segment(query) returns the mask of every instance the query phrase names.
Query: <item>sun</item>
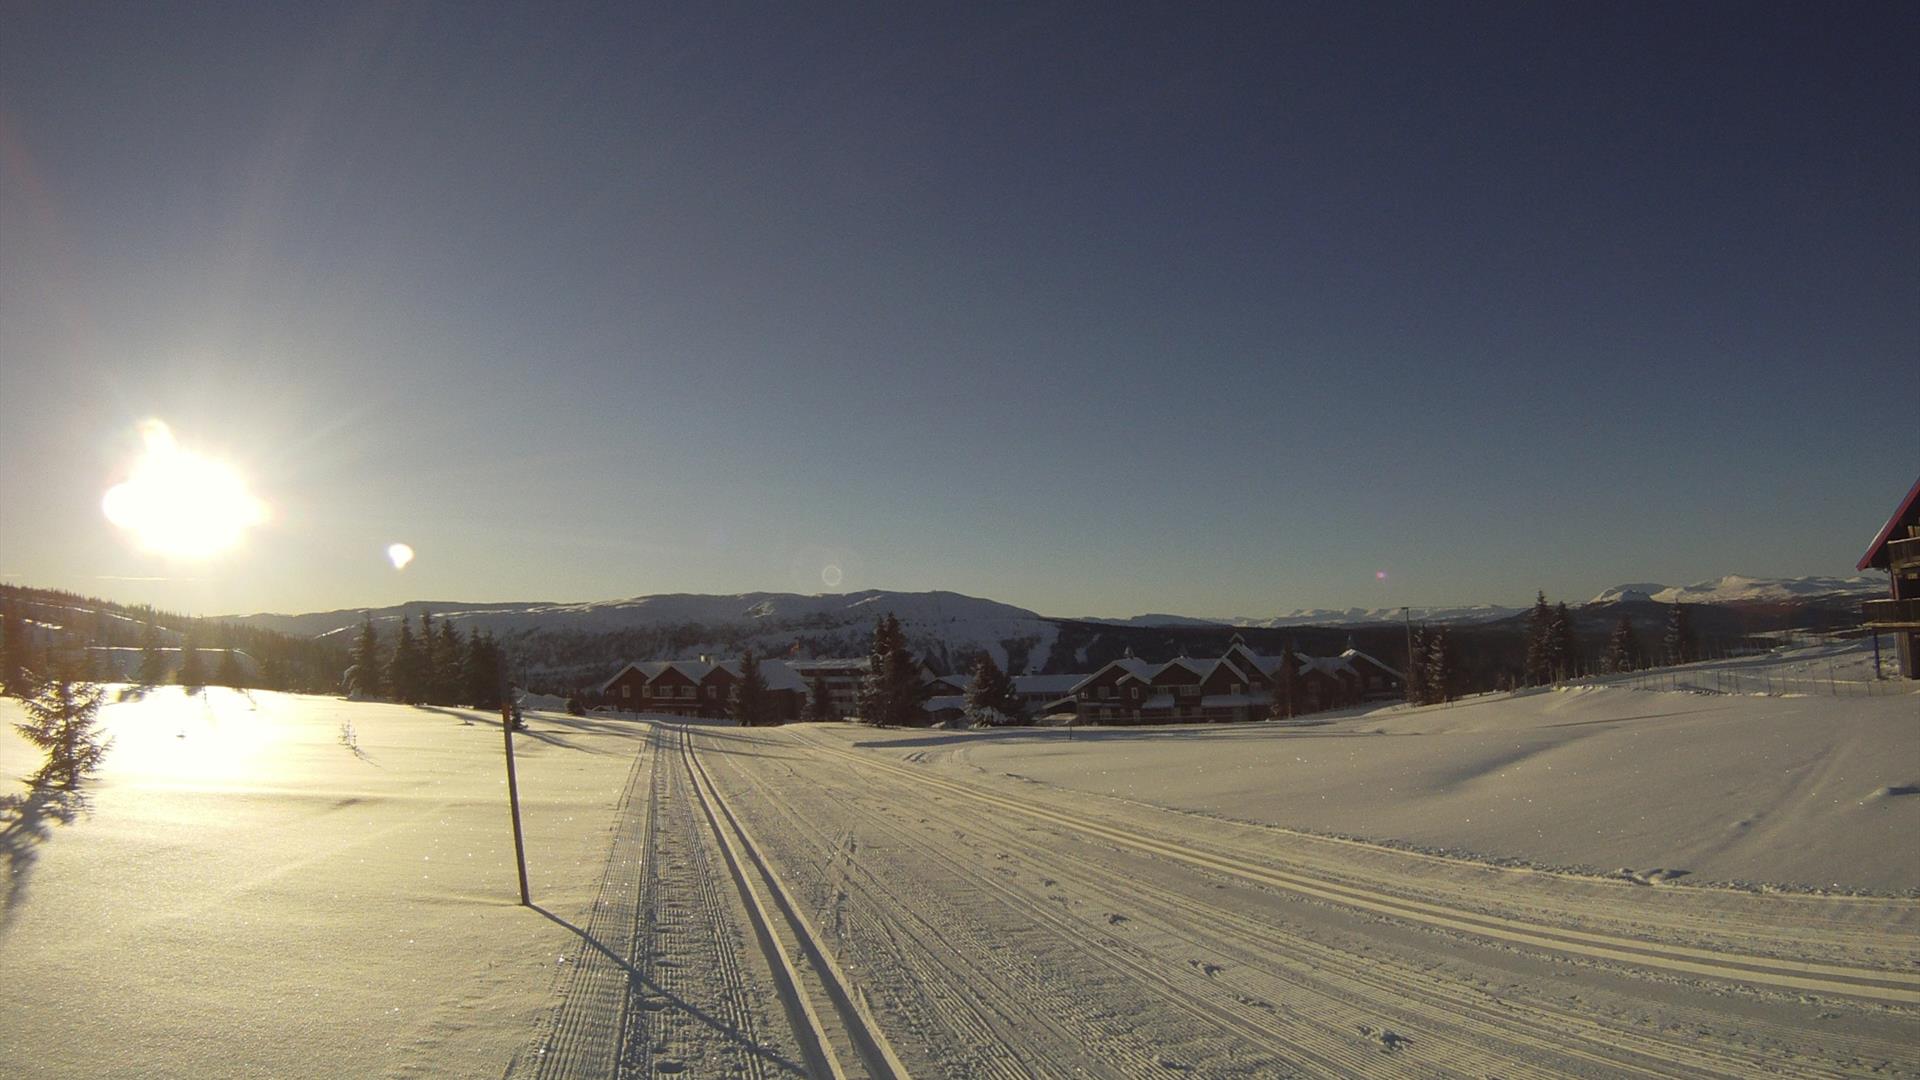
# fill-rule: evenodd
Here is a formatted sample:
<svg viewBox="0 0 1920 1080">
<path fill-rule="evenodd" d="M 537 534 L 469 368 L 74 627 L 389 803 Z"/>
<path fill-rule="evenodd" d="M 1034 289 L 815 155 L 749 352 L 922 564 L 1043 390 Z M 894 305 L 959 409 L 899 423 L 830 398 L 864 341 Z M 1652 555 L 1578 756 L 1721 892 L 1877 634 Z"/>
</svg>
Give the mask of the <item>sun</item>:
<svg viewBox="0 0 1920 1080">
<path fill-rule="evenodd" d="M 156 419 L 139 425 L 145 451 L 132 465 L 128 478 L 107 491 L 100 504 L 107 519 L 127 533 L 139 548 L 168 557 L 192 560 L 208 559 L 238 546 L 248 529 L 266 522 L 267 506 L 248 491 L 245 482 L 231 466 L 179 447 L 166 423 Z"/>
</svg>

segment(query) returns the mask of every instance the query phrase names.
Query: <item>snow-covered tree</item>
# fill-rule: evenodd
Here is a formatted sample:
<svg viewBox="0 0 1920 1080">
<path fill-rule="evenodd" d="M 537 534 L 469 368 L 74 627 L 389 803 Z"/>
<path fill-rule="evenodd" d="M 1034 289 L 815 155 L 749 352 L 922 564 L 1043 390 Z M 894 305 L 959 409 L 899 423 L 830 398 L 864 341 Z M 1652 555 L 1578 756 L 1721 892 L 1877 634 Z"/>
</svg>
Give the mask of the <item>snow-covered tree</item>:
<svg viewBox="0 0 1920 1080">
<path fill-rule="evenodd" d="M 101 763 L 110 742 L 97 732 L 97 718 L 103 695 L 98 685 L 57 677 L 36 681 L 29 676 L 30 689 L 21 699 L 28 720 L 15 725 L 19 733 L 47 754 L 46 762 L 31 781 L 34 785 L 73 789 Z"/>
<path fill-rule="evenodd" d="M 1024 707 L 1011 679 L 988 654 L 982 654 L 973 666 L 971 680 L 965 693 L 965 713 L 973 724 L 993 726 L 1018 723 L 1024 720 Z"/>
</svg>

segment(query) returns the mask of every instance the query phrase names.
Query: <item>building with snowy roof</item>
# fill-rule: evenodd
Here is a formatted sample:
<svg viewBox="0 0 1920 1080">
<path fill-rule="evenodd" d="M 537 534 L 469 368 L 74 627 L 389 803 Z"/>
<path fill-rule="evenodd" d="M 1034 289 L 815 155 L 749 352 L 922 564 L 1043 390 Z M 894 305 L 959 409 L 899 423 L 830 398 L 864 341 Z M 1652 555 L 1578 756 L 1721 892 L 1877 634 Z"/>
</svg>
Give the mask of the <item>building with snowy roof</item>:
<svg viewBox="0 0 1920 1080">
<path fill-rule="evenodd" d="M 1084 722 L 1123 724 L 1151 724 L 1252 721 L 1270 717 L 1278 690 L 1297 716 L 1361 702 L 1371 693 L 1385 693 L 1402 684 L 1401 674 L 1372 657 L 1352 649 L 1338 657 L 1318 657 L 1295 651 L 1290 674 L 1285 657 L 1256 654 L 1236 635 L 1225 654 L 1212 658 L 1179 657 L 1159 664 L 1129 656 L 1114 660 L 1069 688 L 1078 714 Z"/>
<path fill-rule="evenodd" d="M 1915 484 L 1879 532 L 1856 568 L 1863 571 L 1874 568 L 1886 570 L 1890 576 L 1888 598 L 1864 602 L 1863 620 L 1877 633 L 1890 634 L 1894 640 L 1899 674 L 1906 678 L 1920 678 L 1920 479 Z"/>
</svg>

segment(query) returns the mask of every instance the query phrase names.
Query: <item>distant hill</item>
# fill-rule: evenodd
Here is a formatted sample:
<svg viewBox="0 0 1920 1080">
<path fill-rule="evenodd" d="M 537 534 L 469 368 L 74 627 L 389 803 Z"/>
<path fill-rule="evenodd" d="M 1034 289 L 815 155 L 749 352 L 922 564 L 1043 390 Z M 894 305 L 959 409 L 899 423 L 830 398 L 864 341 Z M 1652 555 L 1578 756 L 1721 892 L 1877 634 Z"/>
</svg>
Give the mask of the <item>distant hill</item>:
<svg viewBox="0 0 1920 1080">
<path fill-rule="evenodd" d="M 484 629 L 506 645 L 517 673 L 547 689 L 597 686 L 625 661 L 736 654 L 746 647 L 770 657 L 864 656 L 876 618 L 890 612 L 900 619 L 910 648 L 940 672 L 963 672 L 983 653 L 1012 673 L 1085 672 L 1128 652 L 1151 659 L 1218 654 L 1236 633 L 1263 651 L 1277 651 L 1287 642 L 1312 652 L 1337 651 L 1350 643 L 1383 656 L 1404 657 L 1405 623 L 1450 626 L 1500 655 L 1522 637 L 1527 609 L 1494 605 L 1398 608 L 1298 609 L 1274 616 L 1210 619 L 1154 613 L 1127 618 L 1054 618 L 1017 606 L 951 592 L 866 591 L 824 595 L 758 592 L 728 595 L 670 594 L 587 603 L 419 601 L 367 610 L 382 638 L 390 641 L 402 617 L 450 619 L 463 635 Z M 1619 586 L 1576 608 L 1579 631 L 1599 638 L 1623 612 L 1654 633 L 1673 597 L 1701 607 L 1695 622 L 1706 632 L 1734 637 L 1794 626 L 1836 627 L 1857 616 L 1859 596 L 1884 589 L 1884 581 L 1865 578 L 1760 579 L 1731 576 L 1687 587 L 1644 584 Z M 221 621 L 344 645 L 361 623 L 362 609 L 341 609 L 322 613 L 228 616 Z"/>
</svg>

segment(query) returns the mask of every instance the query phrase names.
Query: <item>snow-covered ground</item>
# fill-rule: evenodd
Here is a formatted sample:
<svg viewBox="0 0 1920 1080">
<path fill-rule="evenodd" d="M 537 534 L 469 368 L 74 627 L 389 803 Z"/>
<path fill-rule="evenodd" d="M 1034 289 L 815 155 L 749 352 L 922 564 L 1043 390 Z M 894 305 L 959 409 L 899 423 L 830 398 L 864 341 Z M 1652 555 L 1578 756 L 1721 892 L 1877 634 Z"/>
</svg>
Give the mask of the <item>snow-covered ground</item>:
<svg viewBox="0 0 1920 1080">
<path fill-rule="evenodd" d="M 516 906 L 497 724 L 478 714 L 270 694 L 185 697 L 176 689 L 105 710 L 116 745 L 82 807 L 13 800 L 0 827 L 0 969 L 17 992 L 0 1017 L 0 1076 L 664 1075 L 1173 1076 L 1920 1075 L 1920 901 L 1892 894 L 1920 887 L 1920 695 L 1762 696 L 1640 689 L 1618 684 L 1342 716 L 1323 726 L 953 732 L 879 731 L 838 723 L 767 729 L 538 714 L 517 742 L 536 910 Z M 0 776 L 24 776 L 34 756 L 11 732 L 0 736 Z"/>
</svg>

